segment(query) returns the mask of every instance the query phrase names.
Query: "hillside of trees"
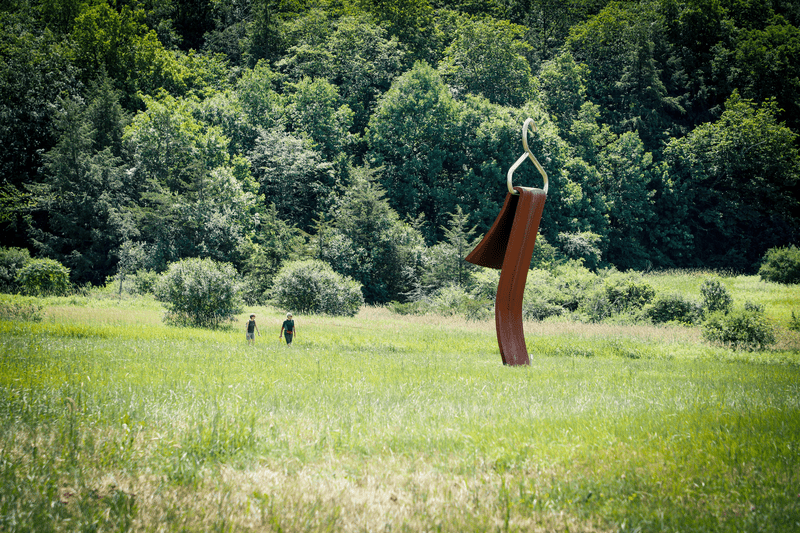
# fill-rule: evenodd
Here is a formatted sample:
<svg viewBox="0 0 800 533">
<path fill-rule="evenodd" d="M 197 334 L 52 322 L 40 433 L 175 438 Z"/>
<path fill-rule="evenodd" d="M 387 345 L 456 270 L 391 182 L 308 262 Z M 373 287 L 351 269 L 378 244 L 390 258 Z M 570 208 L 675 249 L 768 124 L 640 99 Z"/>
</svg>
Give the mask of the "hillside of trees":
<svg viewBox="0 0 800 533">
<path fill-rule="evenodd" d="M 462 261 L 474 241 L 490 227 L 506 196 L 506 171 L 522 152 L 520 127 L 528 116 L 537 122 L 531 148 L 551 178 L 535 261 L 578 259 L 591 268 L 612 266 L 624 270 L 700 267 L 753 273 L 767 249 L 800 241 L 800 0 L 571 0 L 5 0 L 0 3 L 0 244 L 66 264 L 75 283 L 101 284 L 116 273 L 163 270 L 179 258 L 200 257 L 231 263 L 248 282 L 251 299 L 260 299 L 285 261 L 314 258 L 361 283 L 367 303 L 403 301 L 432 288 L 469 283 L 472 267 Z M 542 186 L 534 165 L 523 164 L 515 174 L 515 185 Z"/>
</svg>

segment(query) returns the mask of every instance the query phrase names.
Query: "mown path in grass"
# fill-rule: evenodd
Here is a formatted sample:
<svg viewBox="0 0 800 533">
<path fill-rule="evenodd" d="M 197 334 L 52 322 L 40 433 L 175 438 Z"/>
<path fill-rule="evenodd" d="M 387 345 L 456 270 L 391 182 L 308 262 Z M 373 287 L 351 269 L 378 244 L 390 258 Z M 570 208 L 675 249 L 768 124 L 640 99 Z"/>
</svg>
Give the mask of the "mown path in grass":
<svg viewBox="0 0 800 533">
<path fill-rule="evenodd" d="M 533 364 L 526 368 L 502 367 L 491 322 L 465 322 L 456 318 L 395 316 L 382 309 L 365 309 L 355 318 L 297 317 L 298 335 L 293 348 L 278 342 L 281 313 L 267 308 L 254 308 L 262 334 L 253 348 L 244 343 L 244 314 L 235 330 L 209 331 L 163 327 L 157 306 L 122 303 L 103 307 L 53 306 L 41 323 L 3 322 L 0 373 L 0 530 L 98 530 L 409 531 L 628 531 L 788 531 L 800 529 L 800 354 L 790 349 L 759 353 L 738 353 L 702 343 L 694 329 L 588 325 L 564 323 L 525 324 Z"/>
</svg>

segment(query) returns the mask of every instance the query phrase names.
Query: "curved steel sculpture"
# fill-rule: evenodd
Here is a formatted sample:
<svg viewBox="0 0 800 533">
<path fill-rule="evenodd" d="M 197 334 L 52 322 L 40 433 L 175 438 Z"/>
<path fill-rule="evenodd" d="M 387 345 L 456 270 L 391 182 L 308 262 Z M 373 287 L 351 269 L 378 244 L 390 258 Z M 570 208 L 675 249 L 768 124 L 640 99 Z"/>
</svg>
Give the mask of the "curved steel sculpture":
<svg viewBox="0 0 800 533">
<path fill-rule="evenodd" d="M 524 289 L 548 189 L 548 176 L 528 147 L 527 137 L 529 125 L 536 126 L 529 117 L 523 125 L 522 134 L 524 153 L 509 169 L 507 177 L 508 192 L 503 206 L 493 225 L 476 248 L 465 259 L 478 265 L 501 270 L 495 306 L 496 330 L 502 360 L 504 364 L 513 366 L 531 364 L 525 343 L 522 321 L 522 306 Z M 531 160 L 544 178 L 544 185 L 542 189 L 512 186 L 512 174 L 527 157 Z"/>
</svg>

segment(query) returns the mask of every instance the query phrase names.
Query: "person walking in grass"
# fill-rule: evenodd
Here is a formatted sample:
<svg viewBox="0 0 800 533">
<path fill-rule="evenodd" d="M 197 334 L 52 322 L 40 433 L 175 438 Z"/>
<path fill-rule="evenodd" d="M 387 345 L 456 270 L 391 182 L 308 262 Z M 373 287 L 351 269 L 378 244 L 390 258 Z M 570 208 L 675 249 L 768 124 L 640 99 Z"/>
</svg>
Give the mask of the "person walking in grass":
<svg viewBox="0 0 800 533">
<path fill-rule="evenodd" d="M 293 337 L 296 333 L 296 329 L 294 321 L 291 313 L 287 313 L 287 319 L 283 322 L 281 330 L 281 334 L 278 335 L 280 340 L 281 335 L 285 336 L 286 342 L 288 346 L 291 346 Z"/>
<path fill-rule="evenodd" d="M 255 314 L 251 314 L 249 320 L 246 325 L 246 337 L 248 344 L 253 345 L 254 343 L 254 338 L 256 332 L 259 336 L 261 336 L 256 324 L 255 318 Z"/>
</svg>

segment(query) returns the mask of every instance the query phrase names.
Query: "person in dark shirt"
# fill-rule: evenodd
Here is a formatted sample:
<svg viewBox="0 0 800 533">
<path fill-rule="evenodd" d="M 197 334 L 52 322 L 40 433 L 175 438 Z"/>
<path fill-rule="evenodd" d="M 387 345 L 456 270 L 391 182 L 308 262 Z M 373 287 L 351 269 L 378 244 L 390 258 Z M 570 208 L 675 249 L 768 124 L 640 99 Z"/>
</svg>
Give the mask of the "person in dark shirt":
<svg viewBox="0 0 800 533">
<path fill-rule="evenodd" d="M 287 345 L 291 346 L 294 334 L 296 336 L 296 329 L 294 321 L 291 313 L 287 313 L 287 319 L 283 322 L 281 330 L 281 334 L 279 334 L 279 340 L 281 335 L 284 335 L 286 340 Z"/>
<path fill-rule="evenodd" d="M 246 325 L 246 338 L 249 344 L 254 344 L 254 337 L 256 332 L 260 337 L 260 333 L 258 330 L 255 319 L 255 314 L 251 314 L 249 320 Z"/>
</svg>

